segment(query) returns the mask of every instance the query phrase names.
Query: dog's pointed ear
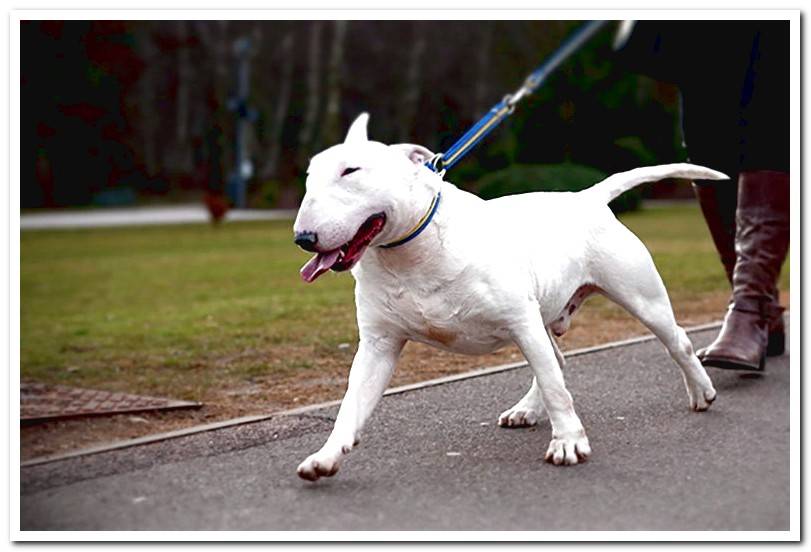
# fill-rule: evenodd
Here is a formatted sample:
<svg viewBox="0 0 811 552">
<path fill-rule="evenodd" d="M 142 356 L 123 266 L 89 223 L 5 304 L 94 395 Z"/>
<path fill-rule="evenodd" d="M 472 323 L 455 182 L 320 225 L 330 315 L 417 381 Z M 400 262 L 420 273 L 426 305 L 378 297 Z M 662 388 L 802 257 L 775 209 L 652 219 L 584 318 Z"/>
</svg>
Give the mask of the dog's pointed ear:
<svg viewBox="0 0 811 552">
<path fill-rule="evenodd" d="M 344 143 L 359 142 L 363 142 L 368 141 L 367 129 L 369 118 L 369 113 L 364 112 L 357 117 L 351 125 L 347 133 Z"/>
<path fill-rule="evenodd" d="M 420 145 L 403 143 L 405 144 L 395 144 L 390 146 L 400 151 L 410 159 L 414 164 L 423 165 L 434 157 L 434 153 L 428 149 Z"/>
</svg>

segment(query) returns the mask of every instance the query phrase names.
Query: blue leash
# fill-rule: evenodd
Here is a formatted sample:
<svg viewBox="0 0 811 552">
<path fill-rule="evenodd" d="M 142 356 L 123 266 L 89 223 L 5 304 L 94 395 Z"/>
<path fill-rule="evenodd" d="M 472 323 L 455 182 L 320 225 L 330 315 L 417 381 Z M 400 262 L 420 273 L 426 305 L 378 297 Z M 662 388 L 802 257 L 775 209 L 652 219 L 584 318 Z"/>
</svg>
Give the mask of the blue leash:
<svg viewBox="0 0 811 552">
<path fill-rule="evenodd" d="M 493 130 L 514 111 L 516 104 L 524 97 L 534 92 L 558 66 L 576 51 L 604 25 L 607 21 L 592 21 L 583 25 L 572 35 L 546 60 L 533 72 L 527 77 L 521 87 L 516 92 L 507 95 L 498 103 L 464 135 L 445 152 L 436 155 L 425 165 L 432 170 L 441 175 L 453 166 L 469 151 Z"/>
</svg>

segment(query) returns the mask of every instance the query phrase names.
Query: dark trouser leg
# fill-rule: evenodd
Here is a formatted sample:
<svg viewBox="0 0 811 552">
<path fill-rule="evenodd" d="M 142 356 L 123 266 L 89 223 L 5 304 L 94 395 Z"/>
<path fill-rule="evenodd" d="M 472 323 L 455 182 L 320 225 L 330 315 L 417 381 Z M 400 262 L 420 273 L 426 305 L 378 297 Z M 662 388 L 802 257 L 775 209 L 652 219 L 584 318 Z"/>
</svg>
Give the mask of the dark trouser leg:
<svg viewBox="0 0 811 552">
<path fill-rule="evenodd" d="M 782 309 L 775 300 L 779 273 L 788 251 L 789 239 L 789 177 L 787 173 L 774 171 L 749 171 L 739 174 L 735 240 L 736 261 L 732 275 L 733 294 L 731 303 L 718 338 L 702 352 L 701 358 L 703 365 L 729 369 L 763 370 L 771 324 L 782 315 Z"/>
<path fill-rule="evenodd" d="M 723 181 L 696 181 L 693 186 L 695 194 L 698 200 L 713 241 L 728 279 L 731 284 L 736 259 L 735 248 L 735 218 L 737 203 L 737 183 L 729 180 Z"/>
</svg>

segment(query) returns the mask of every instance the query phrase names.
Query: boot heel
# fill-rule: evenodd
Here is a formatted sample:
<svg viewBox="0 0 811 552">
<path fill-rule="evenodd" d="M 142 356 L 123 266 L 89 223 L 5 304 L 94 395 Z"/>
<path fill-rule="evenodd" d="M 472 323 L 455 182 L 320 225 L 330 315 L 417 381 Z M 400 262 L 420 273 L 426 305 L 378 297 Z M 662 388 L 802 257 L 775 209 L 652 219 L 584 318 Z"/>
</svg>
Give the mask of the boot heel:
<svg viewBox="0 0 811 552">
<path fill-rule="evenodd" d="M 784 331 L 779 331 L 777 332 L 769 333 L 766 354 L 768 356 L 780 356 L 784 354 L 785 350 L 785 335 Z"/>
</svg>

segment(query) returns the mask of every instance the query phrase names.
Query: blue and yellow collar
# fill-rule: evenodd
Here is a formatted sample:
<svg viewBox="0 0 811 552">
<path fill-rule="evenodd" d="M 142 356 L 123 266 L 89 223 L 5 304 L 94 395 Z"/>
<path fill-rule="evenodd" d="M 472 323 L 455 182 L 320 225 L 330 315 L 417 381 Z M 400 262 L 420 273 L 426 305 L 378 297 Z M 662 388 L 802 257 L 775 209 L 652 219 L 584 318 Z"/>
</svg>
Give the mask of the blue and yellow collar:
<svg viewBox="0 0 811 552">
<path fill-rule="evenodd" d="M 394 241 L 380 246 L 383 248 L 393 248 L 405 244 L 418 236 L 429 224 L 433 218 L 438 208 L 441 198 L 441 192 L 438 192 L 427 211 L 411 230 L 410 230 L 401 237 Z"/>
</svg>

